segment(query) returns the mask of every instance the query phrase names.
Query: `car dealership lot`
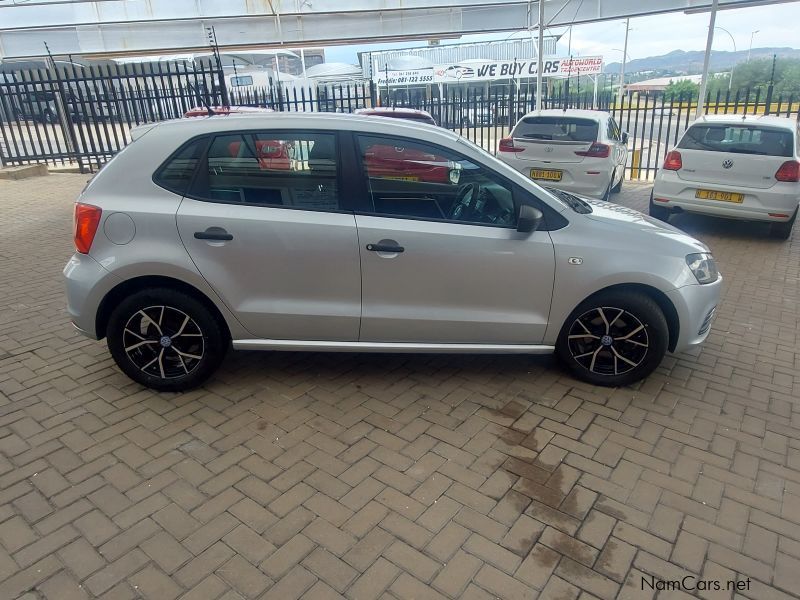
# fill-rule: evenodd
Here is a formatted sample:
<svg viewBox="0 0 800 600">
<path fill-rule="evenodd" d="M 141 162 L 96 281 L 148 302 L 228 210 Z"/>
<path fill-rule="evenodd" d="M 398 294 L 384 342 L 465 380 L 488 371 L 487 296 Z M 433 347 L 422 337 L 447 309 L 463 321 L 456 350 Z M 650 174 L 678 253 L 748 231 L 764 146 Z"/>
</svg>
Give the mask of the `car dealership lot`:
<svg viewBox="0 0 800 600">
<path fill-rule="evenodd" d="M 72 331 L 64 308 L 61 270 L 71 252 L 70 219 L 73 200 L 87 179 L 77 174 L 0 183 L 5 228 L 0 248 L 0 598 L 182 598 L 186 598 L 337 597 L 481 597 L 648 598 L 654 595 L 642 578 L 740 580 L 739 596 L 756 599 L 797 597 L 800 568 L 800 357 L 800 233 L 785 243 L 768 238 L 767 226 L 679 214 L 671 222 L 710 245 L 725 278 L 724 297 L 707 343 L 693 355 L 668 356 L 656 373 L 638 387 L 613 390 L 577 383 L 546 357 L 233 353 L 205 387 L 183 395 L 159 395 L 132 383 L 114 367 L 103 343 L 87 340 Z M 650 186 L 627 182 L 614 201 L 646 211 Z"/>
</svg>

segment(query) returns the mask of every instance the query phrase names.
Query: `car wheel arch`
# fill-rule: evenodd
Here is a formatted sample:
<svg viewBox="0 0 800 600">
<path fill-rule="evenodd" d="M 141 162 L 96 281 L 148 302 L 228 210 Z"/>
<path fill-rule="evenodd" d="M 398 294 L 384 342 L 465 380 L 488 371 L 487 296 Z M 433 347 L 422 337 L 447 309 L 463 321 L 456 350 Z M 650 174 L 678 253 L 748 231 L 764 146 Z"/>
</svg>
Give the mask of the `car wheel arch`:
<svg viewBox="0 0 800 600">
<path fill-rule="evenodd" d="M 620 283 L 607 286 L 597 290 L 576 303 L 569 312 L 567 317 L 559 330 L 559 332 L 570 325 L 570 317 L 578 306 L 591 299 L 601 294 L 608 292 L 636 292 L 644 294 L 653 300 L 660 308 L 666 320 L 669 334 L 668 347 L 669 351 L 674 351 L 678 342 L 680 330 L 680 322 L 678 313 L 671 300 L 660 290 L 650 285 L 639 283 Z"/>
<path fill-rule="evenodd" d="M 232 339 L 230 327 L 222 313 L 217 306 L 205 293 L 188 283 L 166 276 L 140 276 L 123 281 L 108 291 L 99 304 L 96 317 L 96 332 L 98 339 L 102 339 L 106 336 L 106 332 L 110 316 L 114 308 L 119 302 L 124 297 L 142 290 L 152 288 L 165 288 L 180 291 L 194 298 L 205 306 L 218 322 L 227 339 Z"/>
</svg>

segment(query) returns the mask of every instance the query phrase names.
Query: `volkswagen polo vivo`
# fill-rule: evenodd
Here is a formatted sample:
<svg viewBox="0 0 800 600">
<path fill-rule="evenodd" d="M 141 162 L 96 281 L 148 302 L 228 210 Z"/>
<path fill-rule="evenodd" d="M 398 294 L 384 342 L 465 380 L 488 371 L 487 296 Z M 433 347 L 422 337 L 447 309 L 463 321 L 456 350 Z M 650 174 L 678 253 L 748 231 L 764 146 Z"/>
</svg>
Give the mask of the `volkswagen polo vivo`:
<svg viewBox="0 0 800 600">
<path fill-rule="evenodd" d="M 577 377 L 596 384 L 625 385 L 649 375 L 667 351 L 678 352 L 704 342 L 720 295 L 721 280 L 708 247 L 674 228 L 629 209 L 546 189 L 453 132 L 422 124 L 349 115 L 277 113 L 273 115 L 212 117 L 162 123 L 145 129 L 90 182 L 75 204 L 75 253 L 65 268 L 69 314 L 78 330 L 95 339 L 106 338 L 110 352 L 122 371 L 141 384 L 160 390 L 184 390 L 200 384 L 217 368 L 228 348 L 281 350 L 476 353 L 556 353 Z M 289 153 L 279 164 L 262 160 L 264 141 Z M 394 149 L 393 159 L 373 170 L 369 157 L 388 146 Z M 428 170 L 445 176 L 407 177 Z"/>
<path fill-rule="evenodd" d="M 769 222 L 772 237 L 788 240 L 797 217 L 800 200 L 800 127 L 795 119 L 774 116 L 708 115 L 696 120 L 684 133 L 674 149 L 667 154 L 662 168 L 656 177 L 650 203 L 649 214 L 666 222 L 674 212 L 684 211 L 736 219 Z"/>
</svg>

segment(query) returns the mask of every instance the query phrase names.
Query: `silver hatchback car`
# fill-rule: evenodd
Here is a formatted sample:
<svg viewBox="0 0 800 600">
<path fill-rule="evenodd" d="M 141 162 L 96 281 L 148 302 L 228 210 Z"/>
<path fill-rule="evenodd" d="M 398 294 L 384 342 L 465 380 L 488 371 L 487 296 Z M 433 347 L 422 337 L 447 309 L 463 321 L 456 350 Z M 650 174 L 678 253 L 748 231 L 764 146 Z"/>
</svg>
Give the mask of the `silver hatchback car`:
<svg viewBox="0 0 800 600">
<path fill-rule="evenodd" d="M 276 113 L 272 115 L 211 117 L 149 125 L 88 184 L 75 205 L 75 253 L 65 268 L 69 312 L 77 329 L 95 339 L 107 338 L 109 350 L 120 368 L 135 381 L 158 390 L 180 391 L 199 385 L 216 370 L 228 349 L 468 353 L 556 353 L 577 377 L 597 385 L 625 385 L 649 375 L 665 355 L 701 344 L 709 333 L 722 282 L 707 246 L 672 227 L 629 209 L 546 189 L 453 132 L 423 124 L 349 115 Z"/>
</svg>

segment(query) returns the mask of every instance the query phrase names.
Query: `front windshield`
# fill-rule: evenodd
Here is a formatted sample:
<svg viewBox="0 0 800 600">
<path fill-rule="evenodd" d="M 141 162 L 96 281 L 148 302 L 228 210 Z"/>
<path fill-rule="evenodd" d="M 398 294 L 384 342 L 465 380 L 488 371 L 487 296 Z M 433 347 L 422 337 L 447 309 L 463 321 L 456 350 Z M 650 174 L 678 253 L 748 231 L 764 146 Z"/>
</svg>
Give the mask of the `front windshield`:
<svg viewBox="0 0 800 600">
<path fill-rule="evenodd" d="M 571 209 L 575 212 L 583 214 L 591 213 L 592 209 L 590 205 L 573 195 L 563 191 L 548 187 L 543 187 L 528 179 L 527 183 L 535 189 L 535 194 L 540 197 L 545 196 L 546 200 L 558 206 Z M 459 141 L 466 144 L 479 151 L 488 159 L 503 170 L 511 169 L 516 176 L 520 174 L 511 168 L 495 156 L 474 142 L 463 136 L 458 136 Z"/>
</svg>

